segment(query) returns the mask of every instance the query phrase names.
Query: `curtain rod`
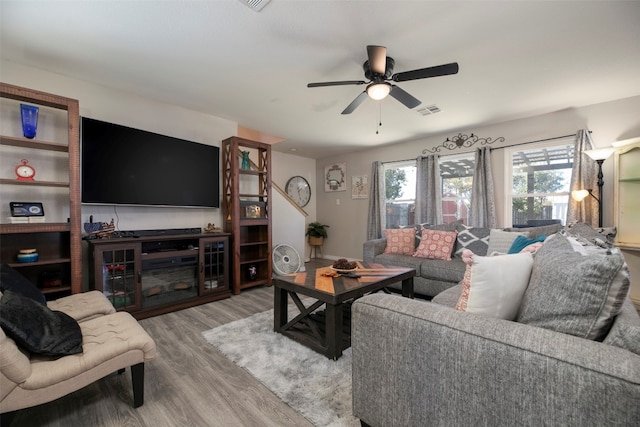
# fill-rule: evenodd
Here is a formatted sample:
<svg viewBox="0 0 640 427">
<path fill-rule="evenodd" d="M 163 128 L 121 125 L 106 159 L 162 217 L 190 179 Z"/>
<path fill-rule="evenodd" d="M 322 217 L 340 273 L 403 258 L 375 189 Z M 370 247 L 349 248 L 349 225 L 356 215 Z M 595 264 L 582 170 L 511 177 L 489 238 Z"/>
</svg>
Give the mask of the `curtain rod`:
<svg viewBox="0 0 640 427">
<path fill-rule="evenodd" d="M 549 141 L 571 137 L 577 136 L 577 132 L 573 134 L 571 134 L 543 139 L 512 144 L 499 147 L 490 147 L 490 150 L 506 148 L 522 145 Z M 407 161 L 416 160 L 416 158 L 411 158 L 409 159 L 395 160 L 391 161 L 381 162 L 383 164 L 401 162 Z M 445 157 L 458 154 L 464 154 L 465 152 L 461 153 L 451 153 L 438 156 L 440 157 Z M 593 131 L 588 131 L 590 135 Z"/>
</svg>

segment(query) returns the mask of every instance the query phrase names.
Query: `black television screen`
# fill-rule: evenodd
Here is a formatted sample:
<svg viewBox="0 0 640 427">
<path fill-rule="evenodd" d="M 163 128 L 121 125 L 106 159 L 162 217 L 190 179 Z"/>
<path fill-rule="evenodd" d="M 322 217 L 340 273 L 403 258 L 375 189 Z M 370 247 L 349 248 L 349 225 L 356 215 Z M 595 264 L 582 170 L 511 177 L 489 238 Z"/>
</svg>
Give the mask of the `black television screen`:
<svg viewBox="0 0 640 427">
<path fill-rule="evenodd" d="M 161 206 L 199 207 L 219 207 L 219 147 L 211 146 L 88 118 L 82 116 L 81 123 L 82 153 L 82 179 L 81 190 L 83 203 Z"/>
</svg>

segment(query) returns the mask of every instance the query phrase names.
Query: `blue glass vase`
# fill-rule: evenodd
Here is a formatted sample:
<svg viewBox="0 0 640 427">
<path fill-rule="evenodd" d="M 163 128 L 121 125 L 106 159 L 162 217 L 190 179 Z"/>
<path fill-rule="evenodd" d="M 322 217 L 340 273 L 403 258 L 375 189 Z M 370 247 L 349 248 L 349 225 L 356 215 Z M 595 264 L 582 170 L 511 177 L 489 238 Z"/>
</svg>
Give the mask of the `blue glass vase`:
<svg viewBox="0 0 640 427">
<path fill-rule="evenodd" d="M 20 104 L 21 108 L 21 114 L 23 133 L 24 137 L 31 139 L 35 137 L 36 133 L 38 118 L 38 114 L 39 108 L 36 106 L 28 105 L 24 104 Z"/>
<path fill-rule="evenodd" d="M 242 151 L 241 154 L 242 154 L 242 158 L 241 169 L 249 170 L 251 168 L 250 163 L 249 154 L 251 153 L 248 151 Z"/>
</svg>

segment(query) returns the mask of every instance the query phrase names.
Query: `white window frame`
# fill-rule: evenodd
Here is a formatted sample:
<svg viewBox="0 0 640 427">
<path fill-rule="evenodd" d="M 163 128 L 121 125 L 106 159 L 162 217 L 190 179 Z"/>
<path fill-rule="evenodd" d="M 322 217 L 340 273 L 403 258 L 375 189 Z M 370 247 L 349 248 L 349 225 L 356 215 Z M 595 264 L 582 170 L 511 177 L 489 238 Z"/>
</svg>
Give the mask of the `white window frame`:
<svg viewBox="0 0 640 427">
<path fill-rule="evenodd" d="M 417 165 L 416 160 L 403 160 L 399 161 L 387 162 L 383 164 L 384 168 L 383 174 L 384 172 L 385 182 L 386 180 L 386 171 L 389 169 L 397 169 L 405 167 L 413 167 L 415 172 L 417 169 Z M 416 192 L 417 186 L 414 178 L 413 193 L 413 197 L 408 199 L 406 194 L 402 195 L 406 198 L 399 199 L 395 199 L 396 202 L 405 202 L 410 203 L 412 202 L 415 207 L 416 197 Z M 384 228 L 388 228 L 389 225 L 385 214 L 385 223 Z M 387 203 L 386 196 L 386 188 L 385 191 L 385 198 L 384 202 L 385 208 Z"/>
<path fill-rule="evenodd" d="M 504 227 L 513 227 L 512 221 L 513 215 L 512 211 L 513 199 L 513 153 L 517 152 L 555 147 L 567 145 L 572 145 L 574 142 L 574 136 L 560 138 L 549 141 L 524 145 L 516 145 L 504 148 L 504 169 L 505 173 L 504 188 L 505 199 L 504 208 Z M 560 195 L 569 197 L 571 192 L 550 193 L 536 193 L 536 196 L 556 196 Z M 563 218 L 563 223 L 567 219 Z M 523 197 L 521 194 L 517 197 Z"/>
</svg>

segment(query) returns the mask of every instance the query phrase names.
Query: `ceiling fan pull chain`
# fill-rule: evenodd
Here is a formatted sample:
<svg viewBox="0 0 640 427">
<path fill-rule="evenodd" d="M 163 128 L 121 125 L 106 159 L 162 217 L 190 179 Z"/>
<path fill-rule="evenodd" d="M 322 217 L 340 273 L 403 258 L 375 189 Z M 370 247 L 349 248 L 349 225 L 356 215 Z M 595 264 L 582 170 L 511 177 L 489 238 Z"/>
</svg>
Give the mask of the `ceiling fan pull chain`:
<svg viewBox="0 0 640 427">
<path fill-rule="evenodd" d="M 381 107 L 382 103 L 380 101 L 379 106 L 379 118 L 376 130 L 376 134 L 379 134 L 378 128 L 382 126 L 381 117 Z"/>
</svg>

